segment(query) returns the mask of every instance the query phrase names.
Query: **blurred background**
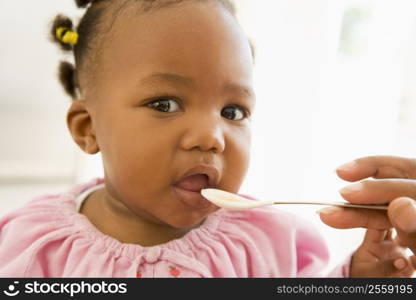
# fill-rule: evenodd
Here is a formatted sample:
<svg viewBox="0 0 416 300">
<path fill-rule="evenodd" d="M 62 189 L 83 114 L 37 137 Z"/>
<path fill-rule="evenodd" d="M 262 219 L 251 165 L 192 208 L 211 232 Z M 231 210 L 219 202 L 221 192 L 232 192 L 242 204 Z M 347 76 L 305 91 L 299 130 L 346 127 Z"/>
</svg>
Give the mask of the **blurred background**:
<svg viewBox="0 0 416 300">
<path fill-rule="evenodd" d="M 416 157 L 416 107 L 416 85 L 412 83 L 416 75 L 416 0 L 235 0 L 241 24 L 256 46 L 255 87 L 258 101 L 253 123 L 253 139 L 251 165 L 248 175 L 240 191 L 262 199 L 319 201 L 341 201 L 338 190 L 346 184 L 336 176 L 334 169 L 341 164 L 362 156 L 380 154 Z M 77 21 L 85 11 L 76 9 L 73 0 L 13 1 L 0 0 L 0 217 L 40 194 L 62 192 L 74 185 L 103 175 L 100 154 L 92 156 L 84 154 L 73 141 L 66 127 L 66 114 L 70 101 L 58 83 L 56 74 L 59 60 L 69 58 L 48 41 L 49 23 L 58 12 L 63 12 Z M 327 239 L 332 254 L 330 267 L 356 248 L 363 237 L 363 229 L 335 230 L 322 225 L 314 211 L 321 207 L 286 206 L 281 208 L 293 211 L 312 221 Z"/>
</svg>

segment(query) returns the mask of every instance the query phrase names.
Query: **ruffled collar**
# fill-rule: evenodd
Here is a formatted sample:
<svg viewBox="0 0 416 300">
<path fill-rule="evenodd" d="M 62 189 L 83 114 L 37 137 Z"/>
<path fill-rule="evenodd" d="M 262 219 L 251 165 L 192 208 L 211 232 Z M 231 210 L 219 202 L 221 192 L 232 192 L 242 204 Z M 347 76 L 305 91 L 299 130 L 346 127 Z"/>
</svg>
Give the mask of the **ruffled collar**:
<svg viewBox="0 0 416 300">
<path fill-rule="evenodd" d="M 64 207 L 64 213 L 68 222 L 81 234 L 95 243 L 99 242 L 97 246 L 101 245 L 103 252 L 110 250 L 116 254 L 122 256 L 127 256 L 133 259 L 147 252 L 157 252 L 162 249 L 165 251 L 173 251 L 182 253 L 195 251 L 194 247 L 200 243 L 202 239 L 211 237 L 216 231 L 220 223 L 223 219 L 224 211 L 220 210 L 208 216 L 205 220 L 199 227 L 192 230 L 187 233 L 182 237 L 165 243 L 153 246 L 142 246 L 138 244 L 133 244 L 123 243 L 112 237 L 103 233 L 94 226 L 85 215 L 81 214 L 77 211 L 77 207 L 76 198 L 81 194 L 91 189 L 93 190 L 97 185 L 101 185 L 105 182 L 104 178 L 96 178 L 86 183 L 75 187 L 60 196 Z"/>
</svg>

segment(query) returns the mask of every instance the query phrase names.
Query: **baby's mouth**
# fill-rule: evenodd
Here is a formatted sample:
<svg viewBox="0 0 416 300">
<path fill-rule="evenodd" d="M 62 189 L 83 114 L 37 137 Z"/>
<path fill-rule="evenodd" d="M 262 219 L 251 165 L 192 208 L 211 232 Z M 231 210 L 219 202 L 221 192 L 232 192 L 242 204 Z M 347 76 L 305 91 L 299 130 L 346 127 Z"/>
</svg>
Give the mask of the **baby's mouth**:
<svg viewBox="0 0 416 300">
<path fill-rule="evenodd" d="M 186 177 L 175 183 L 175 186 L 182 189 L 193 192 L 198 192 L 198 194 L 201 190 L 209 187 L 209 179 L 207 175 L 205 174 L 195 174 Z"/>
</svg>

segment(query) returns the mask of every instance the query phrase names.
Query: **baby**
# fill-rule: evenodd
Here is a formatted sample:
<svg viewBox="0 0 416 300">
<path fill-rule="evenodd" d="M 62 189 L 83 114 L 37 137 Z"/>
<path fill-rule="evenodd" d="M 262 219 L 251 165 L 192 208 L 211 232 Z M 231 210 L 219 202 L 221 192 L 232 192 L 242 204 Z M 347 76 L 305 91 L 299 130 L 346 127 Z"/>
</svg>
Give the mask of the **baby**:
<svg viewBox="0 0 416 300">
<path fill-rule="evenodd" d="M 237 193 L 243 181 L 249 165 L 250 133 L 250 119 L 256 103 L 252 80 L 253 66 L 253 49 L 237 22 L 232 4 L 226 0 L 116 0 L 86 1 L 76 0 L 78 7 L 87 7 L 87 11 L 75 29 L 71 20 L 61 15 L 57 16 L 52 27 L 52 38 L 64 49 L 74 54 L 75 66 L 65 61 L 60 66 L 60 78 L 66 91 L 73 99 L 67 115 L 67 124 L 74 140 L 85 153 L 92 154 L 101 151 L 105 176 L 78 186 L 63 194 L 51 194 L 38 197 L 0 221 L 0 277 L 228 277 L 411 276 L 413 269 L 401 247 L 395 244 L 387 231 L 369 231 L 359 250 L 329 274 L 321 273 L 328 261 L 329 255 L 323 239 L 307 222 L 294 215 L 270 207 L 243 211 L 220 210 L 201 196 L 200 190 L 209 187 Z"/>
</svg>

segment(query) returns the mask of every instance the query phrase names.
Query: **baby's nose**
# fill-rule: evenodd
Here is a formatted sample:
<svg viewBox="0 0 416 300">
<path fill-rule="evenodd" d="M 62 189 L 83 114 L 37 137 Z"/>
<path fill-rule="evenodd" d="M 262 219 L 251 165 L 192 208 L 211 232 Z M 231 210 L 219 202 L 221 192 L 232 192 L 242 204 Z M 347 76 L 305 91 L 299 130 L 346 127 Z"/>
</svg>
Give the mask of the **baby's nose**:
<svg viewBox="0 0 416 300">
<path fill-rule="evenodd" d="M 186 133 L 183 135 L 181 143 L 182 148 L 186 150 L 191 150 L 197 148 L 203 151 L 212 151 L 216 153 L 220 153 L 224 151 L 225 146 L 225 142 L 223 129 L 220 120 L 214 116 L 210 118 L 206 117 L 190 124 L 187 128 Z"/>
</svg>

